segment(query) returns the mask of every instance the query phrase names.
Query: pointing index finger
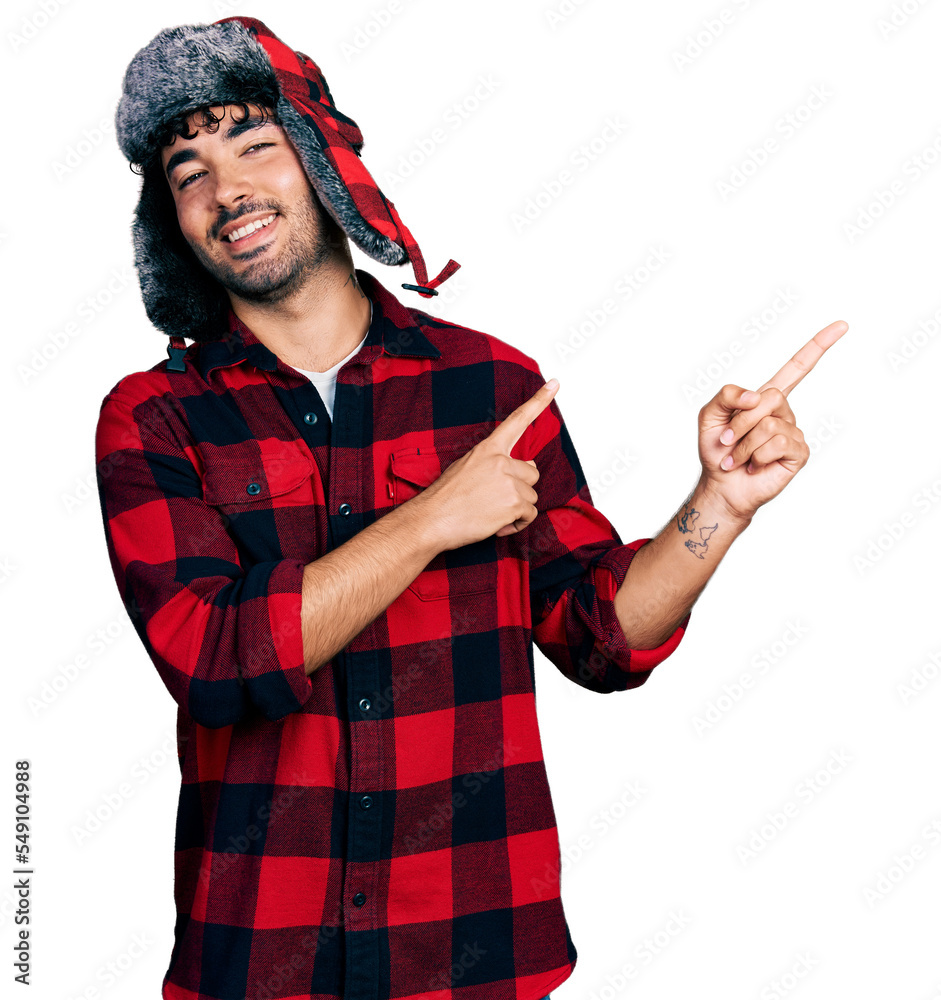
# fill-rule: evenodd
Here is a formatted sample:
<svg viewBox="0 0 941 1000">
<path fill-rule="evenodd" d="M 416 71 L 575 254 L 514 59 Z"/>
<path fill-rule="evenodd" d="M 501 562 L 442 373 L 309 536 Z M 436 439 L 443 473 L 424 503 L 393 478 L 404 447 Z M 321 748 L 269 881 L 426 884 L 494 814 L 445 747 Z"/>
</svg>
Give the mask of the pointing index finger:
<svg viewBox="0 0 941 1000">
<path fill-rule="evenodd" d="M 508 454 L 530 424 L 551 402 L 559 385 L 558 381 L 554 378 L 548 381 L 525 402 L 507 416 L 490 434 L 488 440 L 494 442 Z"/>
<path fill-rule="evenodd" d="M 780 389 L 786 397 L 789 393 L 813 368 L 826 351 L 848 330 L 848 324 L 844 321 L 836 321 L 819 332 L 809 341 L 770 379 L 759 388 L 759 392 L 773 386 Z"/>
</svg>

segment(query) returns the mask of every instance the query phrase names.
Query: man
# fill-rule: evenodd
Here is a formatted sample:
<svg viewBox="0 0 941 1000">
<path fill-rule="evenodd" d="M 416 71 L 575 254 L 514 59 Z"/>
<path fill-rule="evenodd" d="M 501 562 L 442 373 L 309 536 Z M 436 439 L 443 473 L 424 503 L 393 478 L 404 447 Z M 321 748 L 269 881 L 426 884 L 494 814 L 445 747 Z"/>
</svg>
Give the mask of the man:
<svg viewBox="0 0 941 1000">
<path fill-rule="evenodd" d="M 177 705 L 181 785 L 175 855 L 177 922 L 164 998 L 542 998 L 571 975 L 576 958 L 559 893 L 559 842 L 536 722 L 533 642 L 573 682 L 602 693 L 637 687 L 678 646 L 696 598 L 732 541 L 802 467 L 809 453 L 784 396 L 846 327 L 829 326 L 757 393 L 726 385 L 700 413 L 702 477 L 662 534 L 625 545 L 592 500 L 553 394 L 534 360 L 498 339 L 405 306 L 370 274 L 353 268 L 347 237 L 381 263 L 412 263 L 419 293 L 427 298 L 459 266 L 453 261 L 430 281 L 418 246 L 358 158 L 363 139 L 355 123 L 338 111 L 317 65 L 249 17 L 163 31 L 131 61 L 116 118 L 117 141 L 144 175 L 134 228 L 135 257 L 148 316 L 170 336 L 169 360 L 121 379 L 103 399 L 96 441 L 102 516 L 115 578 L 135 628 Z"/>
</svg>

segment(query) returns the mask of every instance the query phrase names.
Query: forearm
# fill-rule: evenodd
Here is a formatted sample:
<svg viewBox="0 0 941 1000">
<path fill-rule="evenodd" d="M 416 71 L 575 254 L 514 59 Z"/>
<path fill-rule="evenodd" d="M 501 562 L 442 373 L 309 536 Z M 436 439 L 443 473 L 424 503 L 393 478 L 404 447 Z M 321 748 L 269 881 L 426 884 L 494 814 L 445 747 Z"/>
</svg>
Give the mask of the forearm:
<svg viewBox="0 0 941 1000">
<path fill-rule="evenodd" d="M 704 490 L 701 479 L 690 497 L 678 510 L 657 536 L 638 550 L 615 597 L 615 609 L 622 629 L 632 649 L 651 649 L 663 643 L 673 632 L 690 610 L 729 547 L 750 522 L 733 515 L 719 500 Z"/>
<path fill-rule="evenodd" d="M 418 496 L 394 509 L 324 556 L 306 565 L 303 576 L 301 613 L 305 669 L 308 675 L 327 662 L 388 607 L 409 585 L 442 549 L 422 497 Z"/>
</svg>

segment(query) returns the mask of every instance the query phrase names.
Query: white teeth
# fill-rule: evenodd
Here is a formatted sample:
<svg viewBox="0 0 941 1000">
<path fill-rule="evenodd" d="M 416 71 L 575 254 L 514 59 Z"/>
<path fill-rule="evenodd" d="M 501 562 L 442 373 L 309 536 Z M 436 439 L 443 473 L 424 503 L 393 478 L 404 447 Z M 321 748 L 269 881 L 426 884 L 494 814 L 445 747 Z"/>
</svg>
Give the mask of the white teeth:
<svg viewBox="0 0 941 1000">
<path fill-rule="evenodd" d="M 277 214 L 273 214 L 265 219 L 256 221 L 245 226 L 230 234 L 226 237 L 229 242 L 235 242 L 258 229 L 263 228 L 270 224 L 275 218 Z"/>
</svg>

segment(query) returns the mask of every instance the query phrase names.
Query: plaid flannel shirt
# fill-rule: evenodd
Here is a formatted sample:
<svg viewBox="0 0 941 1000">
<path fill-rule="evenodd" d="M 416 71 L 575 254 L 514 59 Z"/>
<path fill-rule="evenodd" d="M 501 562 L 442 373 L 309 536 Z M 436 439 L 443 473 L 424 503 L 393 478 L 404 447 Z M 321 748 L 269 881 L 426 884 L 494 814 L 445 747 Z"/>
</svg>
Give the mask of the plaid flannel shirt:
<svg viewBox="0 0 941 1000">
<path fill-rule="evenodd" d="M 511 455 L 537 462 L 538 517 L 523 531 L 441 553 L 379 617 L 314 674 L 305 674 L 300 613 L 303 568 L 420 492 L 545 382 L 536 362 L 497 338 L 405 307 L 367 272 L 356 273 L 373 304 L 373 319 L 362 348 L 338 372 L 333 422 L 310 380 L 271 353 L 232 312 L 224 337 L 187 349 L 185 373 L 169 370 L 167 361 L 121 379 L 102 401 L 96 436 L 96 460 L 104 530 L 115 579 L 136 631 L 176 704 L 181 783 L 175 840 L 175 941 L 161 995 L 178 1000 L 277 998 L 537 1000 L 568 978 L 577 959 L 560 898 L 560 846 L 537 724 L 533 642 L 569 680 L 596 692 L 638 687 L 681 641 L 689 615 L 661 647 L 630 650 L 614 612 L 614 596 L 644 538 L 625 545 L 595 506 L 555 400 L 522 434 Z"/>
</svg>

